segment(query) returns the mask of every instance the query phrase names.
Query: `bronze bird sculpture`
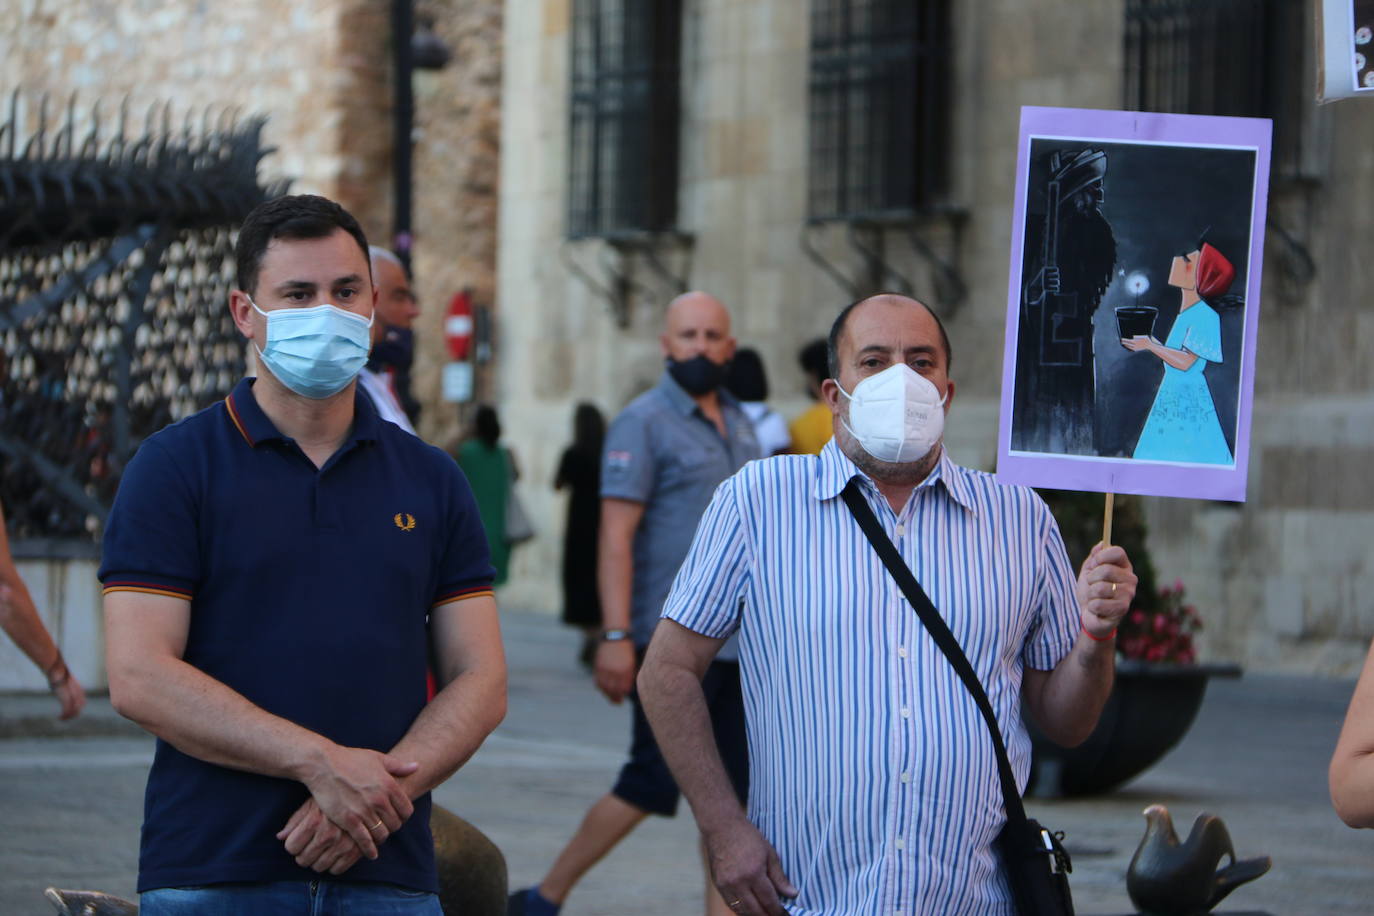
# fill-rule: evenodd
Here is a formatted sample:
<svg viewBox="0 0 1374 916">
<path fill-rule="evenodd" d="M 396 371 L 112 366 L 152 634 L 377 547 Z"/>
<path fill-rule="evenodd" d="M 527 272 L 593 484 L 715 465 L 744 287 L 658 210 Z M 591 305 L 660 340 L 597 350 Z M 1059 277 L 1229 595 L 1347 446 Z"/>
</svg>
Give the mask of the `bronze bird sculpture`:
<svg viewBox="0 0 1374 916">
<path fill-rule="evenodd" d="M 119 897 L 98 892 L 65 890 L 49 887 L 44 892 L 45 896 L 53 905 L 61 916 L 136 916 L 138 909 L 137 904 Z"/>
<path fill-rule="evenodd" d="M 1261 876 L 1272 866 L 1268 856 L 1237 860 L 1228 831 L 1219 817 L 1205 813 L 1198 816 L 1187 839 L 1180 843 L 1168 810 L 1162 805 L 1150 805 L 1143 813 L 1147 821 L 1147 829 L 1132 859 L 1127 874 L 1127 890 L 1131 900 L 1144 916 L 1202 916 L 1238 886 Z M 1230 859 L 1225 867 L 1218 868 L 1223 858 Z"/>
</svg>

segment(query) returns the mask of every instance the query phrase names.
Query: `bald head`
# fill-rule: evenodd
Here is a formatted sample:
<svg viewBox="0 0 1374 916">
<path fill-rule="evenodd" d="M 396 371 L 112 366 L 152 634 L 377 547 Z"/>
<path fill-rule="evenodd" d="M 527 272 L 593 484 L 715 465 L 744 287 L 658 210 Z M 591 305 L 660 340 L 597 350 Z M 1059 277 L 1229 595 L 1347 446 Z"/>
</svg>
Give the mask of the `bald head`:
<svg viewBox="0 0 1374 916">
<path fill-rule="evenodd" d="M 409 329 L 420 312 L 402 261 L 394 253 L 378 246 L 370 246 L 369 252 L 374 284 L 377 292 L 376 317 L 372 332 L 374 342 L 382 336 L 387 327 Z"/>
<path fill-rule="evenodd" d="M 676 361 L 684 361 L 701 354 L 720 365 L 726 363 L 734 354 L 735 342 L 730 333 L 730 315 L 724 305 L 715 297 L 700 291 L 691 291 L 679 295 L 670 302 L 665 312 L 665 328 L 661 339 L 664 355 Z"/>
<path fill-rule="evenodd" d="M 693 323 L 708 322 L 719 325 L 724 333 L 728 335 L 730 328 L 730 317 L 728 311 L 720 301 L 710 294 L 700 291 L 689 291 L 676 296 L 668 305 L 665 315 L 665 331 L 671 334 L 676 326 L 685 323 Z"/>
<path fill-rule="evenodd" d="M 939 317 L 927 306 L 914 298 L 892 293 L 881 293 L 851 303 L 838 315 L 830 331 L 827 343 L 827 358 L 831 378 L 838 378 L 841 360 L 840 353 L 851 317 L 860 310 L 882 313 L 894 316 L 901 311 L 916 311 L 925 315 L 937 330 L 943 354 L 945 371 L 949 370 L 952 360 L 952 351 L 947 333 Z"/>
</svg>

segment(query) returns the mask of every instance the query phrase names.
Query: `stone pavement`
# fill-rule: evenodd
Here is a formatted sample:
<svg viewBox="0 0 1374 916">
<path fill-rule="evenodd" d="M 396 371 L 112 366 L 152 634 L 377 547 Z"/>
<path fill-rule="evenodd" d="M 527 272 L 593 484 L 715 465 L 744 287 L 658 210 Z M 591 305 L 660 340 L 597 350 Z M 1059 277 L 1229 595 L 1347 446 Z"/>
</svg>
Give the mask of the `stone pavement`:
<svg viewBox="0 0 1374 916">
<path fill-rule="evenodd" d="M 1066 835 L 1075 857 L 1074 890 L 1079 914 L 1129 913 L 1122 875 L 1145 825 L 1140 813 L 1149 802 L 1164 802 L 1185 833 L 1198 811 L 1209 810 L 1225 818 L 1242 857 L 1269 853 L 1276 863 L 1270 874 L 1232 894 L 1223 910 L 1266 910 L 1278 916 L 1352 916 L 1374 912 L 1374 832 L 1348 830 L 1331 813 L 1324 771 L 1353 684 L 1319 679 L 1250 676 L 1212 684 L 1197 722 L 1184 742 L 1156 767 L 1117 793 L 1091 800 L 1029 802 L 1030 813 Z M 50 724 L 50 698 L 0 696 L 0 913 L 22 916 L 52 912 L 40 895 L 47 883 L 132 895 L 143 783 L 152 743 L 117 717 L 101 698 L 74 728 Z M 510 711 L 505 722 L 461 772 L 435 793 L 437 800 L 476 823 L 504 850 L 515 883 L 537 880 L 574 828 L 588 804 L 606 790 L 619 766 L 627 734 L 627 712 L 604 703 L 574 659 L 578 637 L 548 617 L 508 611 L 504 623 L 511 668 Z M 564 911 L 569 916 L 624 916 L 699 913 L 702 877 L 691 820 L 685 808 L 676 820 L 650 819 L 583 881 Z"/>
</svg>

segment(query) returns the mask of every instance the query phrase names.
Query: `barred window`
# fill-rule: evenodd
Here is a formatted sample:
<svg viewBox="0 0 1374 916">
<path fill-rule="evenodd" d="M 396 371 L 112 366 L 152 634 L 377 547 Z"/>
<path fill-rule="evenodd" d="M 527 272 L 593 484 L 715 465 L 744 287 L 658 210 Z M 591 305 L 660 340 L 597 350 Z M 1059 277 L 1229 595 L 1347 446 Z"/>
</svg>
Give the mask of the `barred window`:
<svg viewBox="0 0 1374 916">
<path fill-rule="evenodd" d="M 681 0 L 574 0 L 572 14 L 569 178 L 567 235 L 570 239 L 672 229 L 676 218 L 680 106 L 679 99 L 681 28 Z"/>
<path fill-rule="evenodd" d="M 1159 112 L 1272 118 L 1274 122 L 1273 164 L 1276 175 L 1299 171 L 1304 153 L 1302 84 L 1306 65 L 1307 18 L 1302 0 L 1127 0 L 1125 18 L 1124 108 Z"/>
<path fill-rule="evenodd" d="M 948 155 L 950 10 L 948 0 L 811 0 L 809 216 L 814 220 L 850 220 L 908 216 L 939 203 L 947 190 Z"/>
</svg>

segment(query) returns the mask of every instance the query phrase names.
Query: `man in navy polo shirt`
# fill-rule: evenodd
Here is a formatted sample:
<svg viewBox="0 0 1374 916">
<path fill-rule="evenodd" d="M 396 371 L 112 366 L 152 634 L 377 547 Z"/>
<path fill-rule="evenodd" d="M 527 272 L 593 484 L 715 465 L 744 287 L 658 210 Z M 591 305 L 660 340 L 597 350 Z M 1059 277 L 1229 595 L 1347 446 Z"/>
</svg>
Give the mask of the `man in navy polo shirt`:
<svg viewBox="0 0 1374 916">
<path fill-rule="evenodd" d="M 144 916 L 186 913 L 440 913 L 429 819 L 429 791 L 463 764 L 505 714 L 505 668 L 485 538 L 467 482 L 447 455 L 381 419 L 356 389 L 375 303 L 365 237 L 353 216 L 323 197 L 297 196 L 271 200 L 248 215 L 236 246 L 238 288 L 229 295 L 233 321 L 253 346 L 262 370 L 217 404 L 149 437 L 126 469 L 105 534 L 102 566 L 111 700 L 118 710 L 159 737 L 146 792 L 138 887 Z M 441 689 L 426 705 L 426 667 L 432 661 Z"/>
</svg>

